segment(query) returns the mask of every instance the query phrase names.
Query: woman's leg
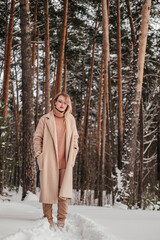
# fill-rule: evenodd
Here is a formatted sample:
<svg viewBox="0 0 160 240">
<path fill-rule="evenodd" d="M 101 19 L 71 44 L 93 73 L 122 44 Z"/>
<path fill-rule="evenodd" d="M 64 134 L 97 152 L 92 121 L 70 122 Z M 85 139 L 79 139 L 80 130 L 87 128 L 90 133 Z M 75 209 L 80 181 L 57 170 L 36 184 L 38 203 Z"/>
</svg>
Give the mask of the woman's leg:
<svg viewBox="0 0 160 240">
<path fill-rule="evenodd" d="M 46 216 L 50 225 L 51 228 L 53 225 L 52 209 L 52 204 L 48 204 L 44 203 L 42 204 L 43 206 L 43 213 L 45 218 Z"/>
<path fill-rule="evenodd" d="M 66 215 L 67 217 L 68 207 L 68 199 L 63 199 L 59 197 L 58 198 L 58 202 L 57 217 L 57 223 L 59 227 L 64 227 L 65 223 Z"/>
<path fill-rule="evenodd" d="M 64 227 L 65 223 L 66 215 L 67 217 L 68 203 L 68 199 L 66 198 L 62 198 L 58 197 L 58 202 L 57 217 L 57 222 L 58 226 L 63 227 Z M 59 169 L 59 192 L 63 181 L 63 178 L 65 173 L 65 169 Z"/>
</svg>

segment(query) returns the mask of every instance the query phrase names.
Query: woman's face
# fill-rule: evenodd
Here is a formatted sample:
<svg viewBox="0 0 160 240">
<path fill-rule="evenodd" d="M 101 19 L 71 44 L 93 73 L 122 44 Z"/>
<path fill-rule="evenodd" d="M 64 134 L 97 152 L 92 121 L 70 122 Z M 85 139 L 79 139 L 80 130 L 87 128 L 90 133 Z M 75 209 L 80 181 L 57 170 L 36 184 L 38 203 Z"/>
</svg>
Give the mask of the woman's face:
<svg viewBox="0 0 160 240">
<path fill-rule="evenodd" d="M 61 111 L 65 111 L 68 105 L 67 105 L 65 97 L 62 95 L 60 95 L 55 103 L 56 108 Z"/>
</svg>

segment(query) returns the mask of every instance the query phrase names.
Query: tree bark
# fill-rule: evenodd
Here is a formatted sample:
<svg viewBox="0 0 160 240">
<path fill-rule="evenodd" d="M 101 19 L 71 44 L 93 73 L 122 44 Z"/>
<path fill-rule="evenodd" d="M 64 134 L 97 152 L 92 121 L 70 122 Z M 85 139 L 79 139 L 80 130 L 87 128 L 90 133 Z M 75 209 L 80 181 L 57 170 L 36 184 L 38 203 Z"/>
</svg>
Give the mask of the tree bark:
<svg viewBox="0 0 160 240">
<path fill-rule="evenodd" d="M 75 118 L 76 115 L 76 111 L 77 97 L 77 87 L 75 87 L 74 94 L 73 102 L 72 109 L 72 113 Z"/>
<path fill-rule="evenodd" d="M 15 184 L 17 188 L 17 192 L 18 190 L 18 189 L 20 181 L 20 128 L 19 111 L 19 92 L 18 83 L 17 70 L 16 65 L 15 54 L 13 50 L 14 63 L 15 69 L 16 86 L 16 93 L 17 103 L 15 100 L 14 107 L 15 120 L 16 136 L 16 169 L 15 167 L 16 173 L 16 184 Z M 13 91 L 13 103 L 14 101 L 14 89 Z"/>
<path fill-rule="evenodd" d="M 37 43 L 37 76 L 36 91 L 36 107 L 35 122 L 35 130 L 37 125 L 38 123 L 38 114 L 39 100 L 38 102 L 39 98 L 39 46 Z M 37 42 L 38 40 L 38 35 L 37 37 Z"/>
<path fill-rule="evenodd" d="M 143 102 L 141 98 L 140 107 L 140 129 L 139 127 L 140 131 L 140 156 L 139 173 L 138 190 L 138 205 L 141 209 L 142 206 L 142 202 L 143 190 L 143 161 L 144 145 L 144 126 L 143 109 Z"/>
<path fill-rule="evenodd" d="M 158 149 L 157 153 L 158 152 L 157 156 L 158 164 L 158 180 L 160 180 L 160 91 L 159 89 L 158 98 L 158 133 L 157 138 L 158 136 L 157 146 L 157 151 Z"/>
<path fill-rule="evenodd" d="M 16 137 L 16 144 L 15 159 L 16 165 L 15 163 L 14 172 L 14 184 L 18 190 L 20 177 L 19 166 L 20 155 L 19 146 L 19 121 L 17 112 L 17 108 L 15 98 L 14 89 L 13 80 L 11 83 L 12 89 L 13 103 L 13 107 L 15 108 L 13 108 L 15 120 Z"/>
<path fill-rule="evenodd" d="M 87 187 L 88 183 L 88 172 L 87 174 L 88 168 L 88 161 L 86 152 L 87 150 L 87 146 L 88 130 L 89 112 L 90 108 L 91 94 L 92 85 L 93 77 L 94 59 L 95 51 L 96 38 L 97 30 L 98 17 L 97 16 L 95 26 L 94 37 L 92 51 L 91 68 L 90 77 L 88 83 L 88 87 L 86 95 L 85 108 L 84 116 L 83 131 L 82 141 L 83 145 L 83 149 L 84 149 L 83 153 L 82 158 L 85 159 L 84 163 L 82 166 L 82 171 L 84 172 L 84 176 L 81 176 L 81 198 L 83 198 L 84 190 Z M 84 155 L 85 153 L 85 157 Z M 98 10 L 99 12 L 99 9 Z"/>
<path fill-rule="evenodd" d="M 16 83 L 16 90 L 17 104 L 16 102 L 17 112 L 18 126 L 18 130 L 19 128 L 19 124 L 20 126 L 19 119 L 19 92 L 18 81 L 17 70 L 15 56 L 14 50 L 13 52 L 14 63 L 15 69 Z"/>
<path fill-rule="evenodd" d="M 130 4 L 130 0 L 125 0 L 126 2 L 127 7 L 128 11 L 128 13 L 130 24 L 131 32 L 133 47 L 135 45 L 136 41 L 136 36 L 135 31 L 134 24 L 131 11 Z"/>
<path fill-rule="evenodd" d="M 31 39 L 30 16 L 29 0 L 24 0 L 20 2 L 20 17 L 21 23 L 20 21 L 21 33 L 21 43 L 22 65 L 22 100 L 23 104 L 22 111 L 22 157 L 23 161 L 22 166 L 22 181 L 23 181 L 22 185 L 23 189 L 22 196 L 22 201 L 26 197 L 27 191 L 31 191 L 32 193 L 36 193 L 36 179 L 35 162 L 33 150 L 33 141 L 34 125 L 33 102 L 33 89 L 32 66 L 32 60 Z"/>
<path fill-rule="evenodd" d="M 103 57 L 101 57 L 101 70 L 100 77 L 99 90 L 99 94 L 98 111 L 98 118 L 97 135 L 97 163 L 96 180 L 95 194 L 95 198 L 99 197 L 98 196 L 98 193 L 100 185 L 100 176 L 101 178 L 100 174 L 101 156 L 101 126 L 102 110 L 102 100 L 103 84 Z"/>
<path fill-rule="evenodd" d="M 7 62 L 7 53 L 8 37 L 8 1 L 6 0 L 6 14 L 5 31 L 5 43 L 4 60 L 4 74 L 5 74 Z M 4 161 L 3 156 L 0 159 L 0 195 L 3 195 L 4 179 Z M 0 109 L 0 117 L 5 116 L 6 114 L 5 109 L 6 107 L 2 108 L 4 109 Z M 5 88 L 5 86 L 6 88 L 5 83 L 3 79 L 3 95 L 5 95 L 4 92 L 6 91 Z M 3 155 L 2 147 L 1 142 L 0 143 L 0 155 Z M 2 119 L 0 122 L 2 125 Z M 0 131 L 0 136 L 1 134 L 1 129 Z"/>
<path fill-rule="evenodd" d="M 3 93 L 2 100 L 6 107 L 5 108 L 3 112 L 3 116 L 6 117 L 7 115 L 7 110 L 8 98 L 9 82 L 10 74 L 11 56 L 12 44 L 13 32 L 14 16 L 15 4 L 15 0 L 12 0 L 11 5 L 11 10 L 9 26 L 8 31 L 8 38 L 6 34 L 5 44 L 7 44 L 7 48 L 5 45 L 5 58 L 4 71 L 3 88 Z M 6 24 L 6 32 L 7 30 L 7 23 Z M 5 20 L 7 21 L 7 19 Z"/>
<path fill-rule="evenodd" d="M 123 116 L 122 99 L 122 71 L 121 52 L 121 35 L 120 18 L 120 0 L 116 0 L 117 4 L 117 51 L 118 59 L 117 57 L 118 71 L 118 168 L 121 169 L 122 167 L 122 156 L 123 138 Z"/>
<path fill-rule="evenodd" d="M 136 153 L 137 133 L 138 126 L 139 120 L 140 106 L 140 102 L 142 94 L 142 89 L 143 77 L 144 67 L 145 55 L 147 39 L 148 28 L 150 12 L 151 2 L 151 0 L 146 0 L 143 5 L 141 15 L 142 15 L 142 19 L 140 28 L 139 47 L 137 65 L 138 71 L 137 76 L 138 77 L 133 79 L 131 89 L 131 96 L 130 101 L 128 104 L 128 110 L 125 135 L 124 149 L 123 158 L 123 166 L 122 175 L 123 189 L 122 198 L 124 203 L 130 205 L 128 206 L 132 206 L 134 203 L 135 192 L 134 191 L 134 170 Z"/>
<path fill-rule="evenodd" d="M 64 77 L 63 88 L 63 92 L 66 92 L 67 94 L 67 57 L 65 53 L 64 69 Z"/>
<path fill-rule="evenodd" d="M 83 103 L 84 90 L 84 86 L 85 72 L 84 61 L 83 59 L 82 66 L 82 72 L 81 89 L 81 97 L 80 112 L 80 116 L 78 128 L 80 133 L 79 142 L 79 146 L 80 150 L 79 155 L 79 161 L 77 161 L 78 166 L 77 167 L 78 174 L 77 175 L 77 192 L 80 188 L 81 190 L 81 182 L 83 173 L 83 169 L 84 159 L 82 157 L 82 153 L 83 149 L 82 151 L 83 144 L 82 140 L 83 134 L 83 126 L 82 122 L 83 114 L 83 107 L 82 109 L 84 102 Z"/>
<path fill-rule="evenodd" d="M 45 7 L 45 113 L 48 113 L 50 110 L 50 48 L 49 31 L 49 15 L 48 4 L 48 0 L 46 0 L 44 1 Z"/>
<path fill-rule="evenodd" d="M 33 35 L 33 39 L 32 54 L 32 77 L 34 81 L 35 67 L 35 54 L 36 48 L 35 43 L 36 39 L 37 25 L 37 13 L 38 5 L 38 1 L 35 1 L 35 5 L 34 16 L 34 26 Z"/>
<path fill-rule="evenodd" d="M 58 61 L 57 66 L 56 83 L 57 87 L 57 91 L 56 93 L 60 92 L 62 87 L 62 72 L 63 68 L 64 54 L 65 45 L 66 37 L 67 24 L 68 12 L 68 0 L 65 0 L 64 3 L 64 13 L 63 17 L 62 26 L 60 42 L 60 48 Z"/>
<path fill-rule="evenodd" d="M 84 145 L 86 145 L 88 132 L 88 122 L 90 106 L 91 96 L 92 83 L 93 79 L 93 73 L 94 61 L 95 47 L 96 41 L 97 27 L 98 19 L 97 17 L 95 27 L 94 38 L 92 52 L 91 67 L 91 71 L 89 80 L 88 85 L 88 90 L 86 98 L 85 110 L 84 123 L 84 130 L 83 134 L 84 136 L 83 135 L 84 141 Z"/>
<path fill-rule="evenodd" d="M 159 185 L 158 198 L 159 202 L 160 200 L 160 90 L 159 88 L 158 99 L 158 127 L 157 142 L 157 180 L 159 181 Z M 160 81 L 159 82 L 160 84 Z"/>
<path fill-rule="evenodd" d="M 109 145 L 109 129 L 107 129 L 106 131 L 106 124 L 108 127 L 110 126 L 109 121 L 109 103 L 108 84 L 108 72 L 109 52 L 109 35 L 108 16 L 108 12 L 107 7 L 106 0 L 102 0 L 102 17 L 103 37 L 103 49 L 104 69 L 104 86 L 103 105 L 103 116 L 102 135 L 102 150 L 101 157 L 102 161 L 101 172 L 101 182 L 99 194 L 99 205 L 102 206 L 103 202 L 103 192 L 105 184 L 105 170 L 106 160 L 105 156 L 106 138 L 106 133 L 108 133 L 107 136 L 107 142 Z M 108 163 L 110 160 L 111 159 L 107 159 Z M 110 148 L 108 144 L 108 149 Z"/>
<path fill-rule="evenodd" d="M 44 101 L 45 95 L 45 67 L 43 64 L 43 79 L 42 92 L 42 102 L 41 113 L 41 117 L 44 113 L 44 111 L 45 99 Z M 44 51 L 43 52 L 44 54 Z"/>
</svg>

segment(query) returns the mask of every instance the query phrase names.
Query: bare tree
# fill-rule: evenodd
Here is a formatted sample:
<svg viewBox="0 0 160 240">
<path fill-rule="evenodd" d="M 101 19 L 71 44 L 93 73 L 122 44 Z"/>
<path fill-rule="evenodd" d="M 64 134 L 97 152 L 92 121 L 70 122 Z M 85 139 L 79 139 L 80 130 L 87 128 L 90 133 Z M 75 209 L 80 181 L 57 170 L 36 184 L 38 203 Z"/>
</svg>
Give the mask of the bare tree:
<svg viewBox="0 0 160 240">
<path fill-rule="evenodd" d="M 62 87 L 62 74 L 64 58 L 64 53 L 66 38 L 67 21 L 68 15 L 68 0 L 64 0 L 64 11 L 62 25 L 60 41 L 60 45 L 59 56 L 57 66 L 56 82 L 57 88 L 57 92 L 60 92 Z"/>
<path fill-rule="evenodd" d="M 107 7 L 106 0 L 102 0 L 102 17 L 103 37 L 103 50 L 104 70 L 104 85 L 103 104 L 103 116 L 102 135 L 102 150 L 101 157 L 102 161 L 101 172 L 101 181 L 99 195 L 99 205 L 102 206 L 102 203 L 103 199 L 102 199 L 104 187 L 105 187 L 105 175 L 106 157 L 105 155 L 106 151 L 106 139 L 107 141 L 108 147 L 107 145 L 108 151 L 110 148 L 109 143 L 110 145 L 109 136 L 109 125 L 110 127 L 109 120 L 109 102 L 108 83 L 108 72 L 109 52 L 109 35 L 108 16 L 108 12 Z M 108 154 L 108 160 L 107 158 L 108 164 L 110 161 L 110 154 Z M 107 140 L 106 138 L 107 136 Z"/>
<path fill-rule="evenodd" d="M 39 44 L 37 44 L 37 72 L 36 77 L 37 75 L 36 90 L 36 107 L 35 122 L 35 129 L 38 123 L 38 112 L 39 100 L 38 102 L 39 98 Z M 37 37 L 37 43 L 38 41 L 38 35 Z"/>
<path fill-rule="evenodd" d="M 32 66 L 32 58 L 31 39 L 30 16 L 29 0 L 25 0 L 20 2 L 20 17 L 21 23 L 20 21 L 21 31 L 21 43 L 22 65 L 22 99 L 23 103 L 22 116 L 22 121 L 23 125 L 22 132 L 22 156 L 23 160 L 22 167 L 22 177 L 23 185 L 22 199 L 26 198 L 27 191 L 32 191 L 30 192 L 35 193 L 36 189 L 36 178 L 35 163 L 33 151 L 33 141 L 34 125 L 33 102 L 33 89 Z"/>
<path fill-rule="evenodd" d="M 127 203 L 133 205 L 135 200 L 134 181 L 134 174 L 135 162 L 136 152 L 137 134 L 138 124 L 139 122 L 140 104 L 142 93 L 143 74 L 144 70 L 144 65 L 146 48 L 147 38 L 149 19 L 150 14 L 151 0 L 146 0 L 143 5 L 141 14 L 142 18 L 140 29 L 139 46 L 138 58 L 137 63 L 137 78 L 133 79 L 132 84 L 130 101 L 128 105 L 128 110 L 126 126 L 125 138 L 123 158 L 123 163 L 124 165 L 122 171 L 123 191 L 122 196 L 124 203 Z"/>
<path fill-rule="evenodd" d="M 33 36 L 33 40 L 32 55 L 32 76 L 34 80 L 35 66 L 35 50 L 36 52 L 35 47 L 36 49 L 35 44 L 36 39 L 37 25 L 37 13 L 38 5 L 38 1 L 36 0 L 35 3 L 34 18 L 34 25 Z"/>
<path fill-rule="evenodd" d="M 3 116 L 6 117 L 7 115 L 7 110 L 8 98 L 9 82 L 10 74 L 11 56 L 12 44 L 13 32 L 14 16 L 15 4 L 15 0 L 12 0 L 11 5 L 11 10 L 9 26 L 8 28 L 7 23 L 6 24 L 6 32 L 8 29 L 8 37 L 6 33 L 6 37 L 5 44 L 7 44 L 7 48 L 5 45 L 5 58 L 4 71 L 3 88 L 3 96 L 2 98 L 3 102 L 6 106 L 3 112 Z M 7 19 L 6 20 L 7 22 Z"/>
<path fill-rule="evenodd" d="M 101 57 L 101 68 L 100 77 L 99 90 L 99 94 L 98 111 L 98 118 L 97 135 L 97 168 L 96 181 L 95 194 L 95 198 L 99 197 L 98 196 L 98 192 L 100 187 L 100 178 L 101 178 L 100 174 L 101 158 L 101 126 L 102 110 L 102 103 L 103 87 L 103 57 Z"/>
<path fill-rule="evenodd" d="M 128 13 L 130 24 L 131 31 L 132 37 L 132 41 L 133 45 L 135 45 L 136 39 L 135 29 L 133 20 L 132 15 L 132 14 L 130 6 L 130 0 L 125 0 L 126 2 Z"/>
<path fill-rule="evenodd" d="M 91 67 L 90 77 L 89 78 L 87 91 L 86 95 L 85 106 L 84 118 L 83 127 L 83 134 L 82 138 L 83 148 L 84 149 L 83 153 L 82 158 L 85 158 L 85 161 L 83 165 L 80 167 L 82 167 L 82 171 L 84 175 L 85 176 L 81 176 L 81 200 L 83 197 L 84 193 L 84 189 L 87 188 L 87 187 L 89 183 L 88 179 L 89 175 L 87 171 L 88 167 L 87 153 L 86 149 L 87 149 L 88 128 L 89 116 L 90 107 L 91 97 L 91 92 L 93 79 L 94 61 L 95 50 L 96 40 L 97 29 L 98 17 L 96 19 L 94 35 L 93 45 L 92 50 Z M 85 157 L 84 156 L 85 153 Z M 99 9 L 98 10 L 99 12 Z"/>
<path fill-rule="evenodd" d="M 50 49 L 49 32 L 49 13 L 48 0 L 46 0 L 44 1 L 45 7 L 45 113 L 48 113 L 50 110 Z"/>
<path fill-rule="evenodd" d="M 122 99 L 122 71 L 121 52 L 121 35 L 120 18 L 120 0 L 115 1 L 117 2 L 117 51 L 118 59 L 117 57 L 118 71 L 118 167 L 120 170 L 122 166 L 121 162 L 122 160 L 122 156 L 123 138 L 123 116 Z"/>
</svg>

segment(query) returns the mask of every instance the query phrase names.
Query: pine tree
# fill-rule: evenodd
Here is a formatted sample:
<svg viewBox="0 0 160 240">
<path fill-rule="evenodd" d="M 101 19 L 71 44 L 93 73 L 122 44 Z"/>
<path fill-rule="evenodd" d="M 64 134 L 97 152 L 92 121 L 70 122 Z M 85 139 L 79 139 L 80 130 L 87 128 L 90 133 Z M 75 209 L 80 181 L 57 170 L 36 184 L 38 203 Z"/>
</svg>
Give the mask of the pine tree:
<svg viewBox="0 0 160 240">
<path fill-rule="evenodd" d="M 31 192 L 35 193 L 36 189 L 35 174 L 35 163 L 33 151 L 33 138 L 34 126 L 33 103 L 33 89 L 32 66 L 32 59 L 31 40 L 30 23 L 29 0 L 26 0 L 20 3 L 21 35 L 21 43 L 22 65 L 22 101 L 23 105 L 22 114 L 22 121 L 23 125 L 22 132 L 22 153 L 23 161 L 22 170 L 23 188 L 22 199 L 26 198 L 27 191 L 31 191 Z"/>
<path fill-rule="evenodd" d="M 139 38 L 139 47 L 138 58 L 137 62 L 138 76 L 133 83 L 132 87 L 131 88 L 132 93 L 131 102 L 129 103 L 128 114 L 128 120 L 126 128 L 125 143 L 123 158 L 123 162 L 124 164 L 122 172 L 123 174 L 123 195 L 122 193 L 124 203 L 126 203 L 129 205 L 134 205 L 135 203 L 134 177 L 135 161 L 136 151 L 137 133 L 139 117 L 140 106 L 140 102 L 142 94 L 143 73 L 144 69 L 144 64 L 146 47 L 148 28 L 149 19 L 150 13 L 151 2 L 152 1 L 148 0 L 143 4 L 142 13 L 142 19 L 141 26 L 140 30 L 141 34 Z"/>
</svg>

